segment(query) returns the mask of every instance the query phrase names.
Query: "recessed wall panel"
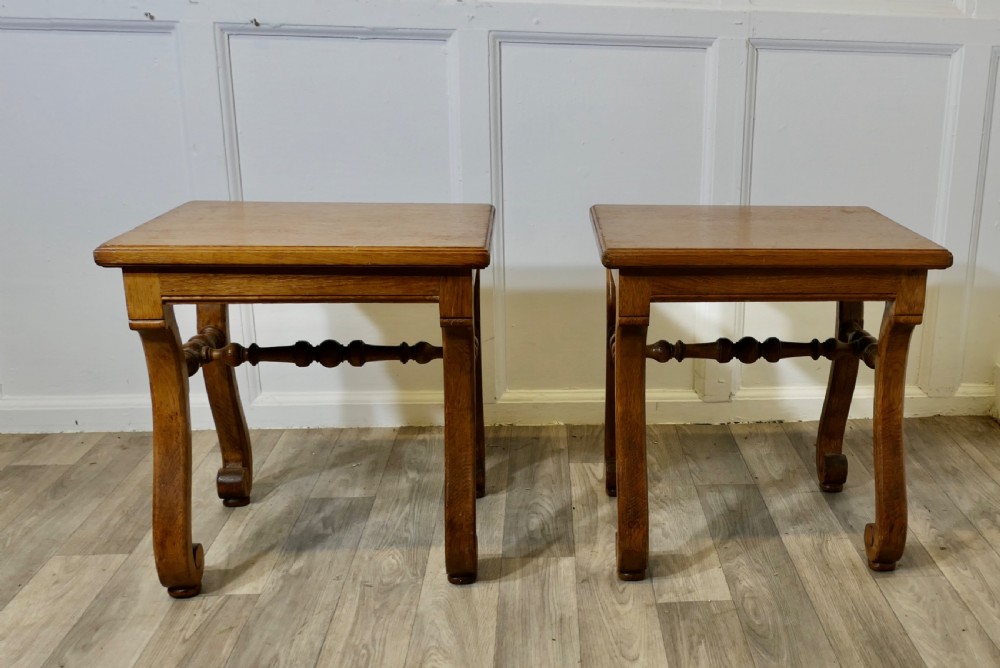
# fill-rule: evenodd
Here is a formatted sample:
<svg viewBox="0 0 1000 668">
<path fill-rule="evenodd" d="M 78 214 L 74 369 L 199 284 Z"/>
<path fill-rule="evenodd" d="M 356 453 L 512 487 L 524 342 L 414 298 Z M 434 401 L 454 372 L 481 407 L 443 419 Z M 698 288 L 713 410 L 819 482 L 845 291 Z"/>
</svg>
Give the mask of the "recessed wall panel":
<svg viewBox="0 0 1000 668">
<path fill-rule="evenodd" d="M 753 125 L 750 199 L 752 204 L 867 205 L 921 234 L 933 238 L 947 110 L 949 54 L 760 48 L 757 53 L 756 89 Z M 807 304 L 747 304 L 745 333 L 760 339 L 773 336 L 788 340 L 826 339 L 834 333 L 835 305 L 811 303 Z M 788 360 L 779 365 L 755 364 L 743 369 L 743 386 L 824 385 L 830 364 L 823 360 Z M 907 383 L 915 383 L 922 330 L 916 329 L 911 344 Z M 866 309 L 866 327 L 876 334 L 882 313 L 881 305 L 869 304 Z M 873 374 L 863 369 L 859 383 L 871 383 Z"/>
<path fill-rule="evenodd" d="M 95 246 L 189 199 L 188 173 L 174 36 L 168 32 L 109 32 L 62 30 L 0 30 L 0 286 L 0 394 L 7 397 L 121 394 L 149 392 L 139 337 L 129 330 L 120 271 L 96 267 L 91 255 Z"/>
<path fill-rule="evenodd" d="M 968 324 L 963 382 L 993 384 L 996 366 L 1000 363 L 1000 95 L 998 82 L 994 81 L 989 150 L 977 249 Z"/>
<path fill-rule="evenodd" d="M 230 36 L 233 92 L 243 196 L 245 200 L 387 202 L 447 202 L 452 199 L 449 136 L 449 97 L 445 41 L 432 39 L 362 39 L 340 37 L 262 36 Z M 315 343 L 330 338 L 346 343 L 356 338 L 381 345 L 426 340 L 440 345 L 437 305 L 299 305 L 254 306 L 256 338 L 263 345 L 287 345 L 301 339 Z M 355 369 L 345 365 L 332 371 L 316 365 L 307 369 L 262 364 L 260 372 L 264 392 L 384 392 L 441 388 L 441 363 L 436 361 L 424 366 L 383 362 Z"/>
<path fill-rule="evenodd" d="M 503 43 L 500 50 L 503 207 L 503 229 L 505 254 L 507 386 L 512 390 L 601 388 L 604 382 L 605 279 L 589 218 L 589 207 L 596 203 L 691 203 L 699 201 L 702 163 L 705 61 L 704 49 L 639 46 Z M 689 339 L 694 323 L 694 305 L 655 306 L 649 336 Z M 672 365 L 650 370 L 649 387 L 692 388 L 692 365 Z"/>
</svg>

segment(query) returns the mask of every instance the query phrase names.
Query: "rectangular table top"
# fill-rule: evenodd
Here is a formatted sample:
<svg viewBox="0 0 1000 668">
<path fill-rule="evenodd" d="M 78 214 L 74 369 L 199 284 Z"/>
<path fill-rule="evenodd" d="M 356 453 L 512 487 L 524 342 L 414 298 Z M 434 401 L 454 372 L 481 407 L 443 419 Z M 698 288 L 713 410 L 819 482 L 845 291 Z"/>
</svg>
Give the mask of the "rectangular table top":
<svg viewBox="0 0 1000 668">
<path fill-rule="evenodd" d="M 607 268 L 718 269 L 747 268 L 815 268 L 941 269 L 952 265 L 952 257 L 949 251 L 869 208 L 863 207 L 596 205 L 590 211 L 603 263 Z"/>
<path fill-rule="evenodd" d="M 303 203 L 197 201 L 184 204 L 99 246 L 93 253 L 98 265 L 116 267 L 228 266 L 485 268 L 489 264 L 494 207 L 487 204 L 417 204 Z"/>
</svg>

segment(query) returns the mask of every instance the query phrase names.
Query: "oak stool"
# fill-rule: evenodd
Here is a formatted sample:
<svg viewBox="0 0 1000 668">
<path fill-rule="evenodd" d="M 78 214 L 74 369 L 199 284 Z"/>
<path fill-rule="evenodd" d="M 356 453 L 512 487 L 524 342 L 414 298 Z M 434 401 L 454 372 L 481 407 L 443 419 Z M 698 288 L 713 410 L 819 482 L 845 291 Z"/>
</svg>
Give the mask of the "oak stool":
<svg viewBox="0 0 1000 668">
<path fill-rule="evenodd" d="M 737 206 L 594 206 L 590 213 L 607 278 L 607 312 L 605 452 L 607 494 L 618 497 L 617 569 L 620 580 L 643 580 L 648 564 L 648 509 L 645 429 L 645 361 L 696 358 L 750 363 L 762 358 L 772 363 L 789 357 L 826 357 L 832 364 L 816 442 L 816 466 L 820 487 L 826 492 L 840 492 L 847 478 L 847 459 L 842 453 L 842 443 L 860 361 L 875 369 L 874 422 L 875 522 L 866 526 L 864 535 L 869 568 L 879 571 L 892 570 L 904 551 L 907 520 L 902 424 L 906 360 L 911 331 L 922 320 L 927 270 L 949 268 L 953 258 L 947 250 L 868 208 Z M 711 301 L 837 301 L 835 338 L 794 344 L 773 338 L 760 342 L 748 337 L 735 342 L 722 338 L 713 343 L 646 342 L 651 302 L 706 302 Z M 878 339 L 863 330 L 863 301 L 886 302 Z"/>
<path fill-rule="evenodd" d="M 476 497 L 485 494 L 484 436 L 481 383 L 479 270 L 489 265 L 493 215 L 491 205 L 455 204 L 366 204 L 211 202 L 189 202 L 99 246 L 93 254 L 98 265 L 122 268 L 130 327 L 141 336 L 147 364 L 153 408 L 153 546 L 159 579 L 173 598 L 193 597 L 200 592 L 204 565 L 202 545 L 192 542 L 191 492 L 192 454 L 188 378 L 202 368 L 224 463 L 217 476 L 217 492 L 227 507 L 249 504 L 253 474 L 250 437 L 237 390 L 234 367 L 245 362 L 277 361 L 306 366 L 315 361 L 329 368 L 346 361 L 357 367 L 375 360 L 427 361 L 444 358 L 445 543 L 447 579 L 456 584 L 473 583 L 477 574 Z M 335 341 L 269 348 L 229 342 L 227 306 L 231 303 L 438 302 L 443 345 L 383 346 L 354 341 L 346 346 Z M 198 334 L 182 345 L 172 308 L 177 303 L 196 303 Z"/>
</svg>

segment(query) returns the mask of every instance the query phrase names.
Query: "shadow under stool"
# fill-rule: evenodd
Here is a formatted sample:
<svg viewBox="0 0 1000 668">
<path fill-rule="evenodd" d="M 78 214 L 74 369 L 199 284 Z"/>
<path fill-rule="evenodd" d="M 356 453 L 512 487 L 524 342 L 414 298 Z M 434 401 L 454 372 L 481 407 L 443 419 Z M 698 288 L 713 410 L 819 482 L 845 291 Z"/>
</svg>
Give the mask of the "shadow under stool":
<svg viewBox="0 0 1000 668">
<path fill-rule="evenodd" d="M 841 448 L 860 361 L 875 369 L 874 428 L 875 523 L 867 524 L 864 537 L 869 568 L 879 571 L 893 570 L 904 551 L 907 519 L 902 423 L 906 362 L 911 332 L 923 317 L 927 270 L 949 268 L 953 258 L 947 250 L 866 207 L 685 206 L 594 205 L 590 213 L 608 280 L 605 435 L 606 490 L 618 499 L 617 572 L 622 580 L 642 580 L 646 575 L 649 547 L 645 415 L 645 361 L 691 358 L 749 362 L 807 356 L 833 360 L 816 442 L 816 468 L 821 489 L 839 493 L 847 479 L 847 461 Z M 749 338 L 693 344 L 660 342 L 646 344 L 651 302 L 712 302 L 809 301 L 838 302 L 834 339 L 789 344 L 772 337 L 762 342 Z M 885 301 L 885 309 L 877 339 L 863 329 L 863 302 Z"/>
<path fill-rule="evenodd" d="M 98 265 L 122 269 L 130 328 L 139 332 L 146 357 L 153 408 L 153 547 L 159 579 L 175 599 L 199 594 L 205 562 L 202 547 L 192 539 L 192 453 L 188 378 L 202 368 L 224 463 L 217 476 L 217 492 L 227 507 L 249 504 L 253 474 L 250 438 L 235 381 L 234 367 L 245 362 L 278 361 L 304 366 L 316 361 L 329 368 L 345 361 L 357 367 L 376 359 L 425 362 L 443 358 L 445 482 L 444 497 L 446 570 L 451 583 L 473 583 L 477 575 L 476 497 L 485 494 L 485 469 L 479 310 L 479 270 L 489 265 L 493 206 L 467 204 L 382 204 L 190 202 L 103 244 L 93 252 Z M 317 346 L 304 342 L 275 348 L 244 347 L 229 341 L 227 306 L 233 303 L 379 303 L 437 302 L 443 343 L 390 346 L 325 341 Z M 172 306 L 179 303 L 196 303 L 198 334 L 182 345 Z"/>
</svg>

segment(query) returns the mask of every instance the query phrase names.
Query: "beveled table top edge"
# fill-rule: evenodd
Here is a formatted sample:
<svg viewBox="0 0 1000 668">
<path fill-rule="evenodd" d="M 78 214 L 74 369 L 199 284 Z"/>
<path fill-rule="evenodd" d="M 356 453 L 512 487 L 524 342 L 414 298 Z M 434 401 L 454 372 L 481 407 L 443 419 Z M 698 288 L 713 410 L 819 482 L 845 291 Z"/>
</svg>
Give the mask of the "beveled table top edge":
<svg viewBox="0 0 1000 668">
<path fill-rule="evenodd" d="M 590 208 L 590 218 L 603 265 L 610 269 L 639 269 L 664 271 L 750 269 L 855 269 L 916 270 L 943 269 L 951 266 L 954 260 L 950 251 L 868 207 L 737 205 L 597 205 Z M 751 222 L 740 219 L 748 213 L 769 214 L 842 215 L 846 221 L 853 215 L 862 214 L 879 225 L 884 225 L 900 241 L 895 245 L 872 244 L 868 248 L 856 241 L 840 245 L 822 239 L 812 245 L 777 247 L 724 245 L 701 238 L 687 245 L 639 246 L 612 245 L 608 242 L 605 227 L 609 221 L 607 213 L 627 217 L 623 224 L 618 217 L 610 220 L 611 225 L 630 224 L 640 229 L 631 232 L 642 232 L 641 224 L 627 218 L 628 214 L 639 214 L 647 224 L 652 216 L 664 226 L 688 224 L 691 217 L 709 216 L 711 224 L 741 226 L 745 233 Z M 762 225 L 775 224 L 764 217 Z M 670 214 L 677 214 L 679 218 L 671 219 Z"/>
<path fill-rule="evenodd" d="M 174 208 L 98 246 L 92 255 L 99 266 L 127 268 L 206 268 L 211 267 L 336 268 L 403 269 L 407 268 L 446 269 L 486 268 L 491 263 L 490 249 L 495 223 L 495 209 L 491 204 L 471 203 L 441 203 L 265 202 L 191 201 Z M 401 212 L 416 212 L 426 215 L 459 213 L 459 221 L 467 217 L 477 223 L 470 233 L 465 233 L 454 243 L 430 241 L 426 244 L 379 244 L 357 244 L 331 245 L 302 243 L 301 231 L 296 243 L 285 244 L 272 242 L 258 245 L 238 239 L 208 243 L 195 232 L 184 238 L 164 240 L 148 233 L 153 228 L 159 233 L 170 220 L 201 211 L 218 211 L 232 208 L 234 216 L 246 211 L 274 211 L 278 221 L 299 212 L 322 213 L 325 208 L 332 212 L 359 211 L 392 216 Z M 149 241 L 136 242 L 135 237 L 142 237 L 144 232 Z M 183 222 L 190 228 L 192 221 L 187 219 Z M 427 237 L 435 237 L 432 228 Z M 411 229 L 408 241 L 415 236 Z"/>
</svg>

